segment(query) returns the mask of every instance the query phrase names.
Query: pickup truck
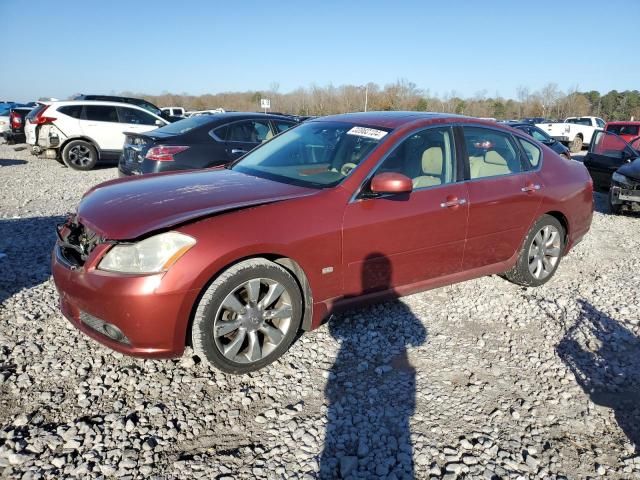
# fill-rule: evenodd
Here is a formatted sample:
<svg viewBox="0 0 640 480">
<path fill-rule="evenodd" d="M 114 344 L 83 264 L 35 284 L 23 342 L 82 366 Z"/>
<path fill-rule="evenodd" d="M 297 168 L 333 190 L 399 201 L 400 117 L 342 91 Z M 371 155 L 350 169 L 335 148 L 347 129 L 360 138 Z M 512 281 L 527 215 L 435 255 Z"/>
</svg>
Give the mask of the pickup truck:
<svg viewBox="0 0 640 480">
<path fill-rule="evenodd" d="M 591 142 L 592 137 L 595 131 L 603 129 L 606 126 L 604 120 L 598 117 L 586 116 L 581 117 L 567 117 L 564 122 L 556 123 L 541 123 L 536 125 L 558 141 L 568 146 L 573 153 L 581 151 L 583 145 L 588 146 Z"/>
</svg>

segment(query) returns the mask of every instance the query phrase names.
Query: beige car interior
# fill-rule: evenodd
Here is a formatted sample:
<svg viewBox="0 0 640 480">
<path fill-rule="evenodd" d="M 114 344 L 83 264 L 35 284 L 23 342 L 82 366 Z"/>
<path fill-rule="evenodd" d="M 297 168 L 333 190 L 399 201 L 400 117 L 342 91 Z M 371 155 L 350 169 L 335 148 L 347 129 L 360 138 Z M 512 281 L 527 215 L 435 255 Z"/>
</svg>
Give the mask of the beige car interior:
<svg viewBox="0 0 640 480">
<path fill-rule="evenodd" d="M 494 150 L 489 150 L 482 156 L 469 156 L 470 168 L 470 178 L 472 179 L 510 174 L 512 172 L 505 158 L 496 151 Z"/>
</svg>

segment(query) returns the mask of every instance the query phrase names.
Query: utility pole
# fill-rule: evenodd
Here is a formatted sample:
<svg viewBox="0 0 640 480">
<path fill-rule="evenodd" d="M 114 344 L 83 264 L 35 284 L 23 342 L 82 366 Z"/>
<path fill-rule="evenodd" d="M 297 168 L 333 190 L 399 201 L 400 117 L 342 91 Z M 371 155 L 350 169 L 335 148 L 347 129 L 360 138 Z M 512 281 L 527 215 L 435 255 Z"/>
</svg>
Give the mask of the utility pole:
<svg viewBox="0 0 640 480">
<path fill-rule="evenodd" d="M 364 112 L 367 112 L 368 106 L 368 84 L 366 84 L 364 88 L 365 88 L 365 97 Z"/>
</svg>

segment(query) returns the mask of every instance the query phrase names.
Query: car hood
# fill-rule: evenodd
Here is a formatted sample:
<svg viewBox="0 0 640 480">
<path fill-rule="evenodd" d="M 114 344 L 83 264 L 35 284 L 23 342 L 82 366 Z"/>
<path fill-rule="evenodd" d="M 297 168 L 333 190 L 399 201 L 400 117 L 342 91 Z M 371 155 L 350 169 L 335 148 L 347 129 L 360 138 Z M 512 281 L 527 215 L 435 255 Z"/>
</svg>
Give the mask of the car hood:
<svg viewBox="0 0 640 480">
<path fill-rule="evenodd" d="M 78 206 L 77 220 L 104 238 L 115 240 L 131 240 L 152 232 L 170 227 L 202 217 L 226 211 L 311 195 L 319 191 L 268 180 L 221 168 L 217 168 L 190 172 L 159 174 L 114 180 L 97 185 L 87 192 Z"/>
<path fill-rule="evenodd" d="M 640 181 L 640 157 L 639 157 L 629 163 L 627 163 L 618 168 L 617 172 L 627 177 L 635 180 Z"/>
</svg>

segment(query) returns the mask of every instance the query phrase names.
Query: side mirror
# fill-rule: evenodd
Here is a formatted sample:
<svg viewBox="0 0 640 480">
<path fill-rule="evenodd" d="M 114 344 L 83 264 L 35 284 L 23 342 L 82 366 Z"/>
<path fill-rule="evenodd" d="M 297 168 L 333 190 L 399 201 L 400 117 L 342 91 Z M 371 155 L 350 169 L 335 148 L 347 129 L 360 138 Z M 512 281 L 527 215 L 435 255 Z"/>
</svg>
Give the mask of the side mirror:
<svg viewBox="0 0 640 480">
<path fill-rule="evenodd" d="M 413 184 L 411 179 L 403 174 L 392 172 L 387 172 L 385 173 L 381 173 L 374 176 L 371 182 L 371 192 L 378 194 L 391 194 L 410 193 L 413 189 Z"/>
<path fill-rule="evenodd" d="M 159 127 L 165 126 L 165 123 L 162 121 L 158 119 L 156 120 L 155 121 L 155 125 Z"/>
</svg>

